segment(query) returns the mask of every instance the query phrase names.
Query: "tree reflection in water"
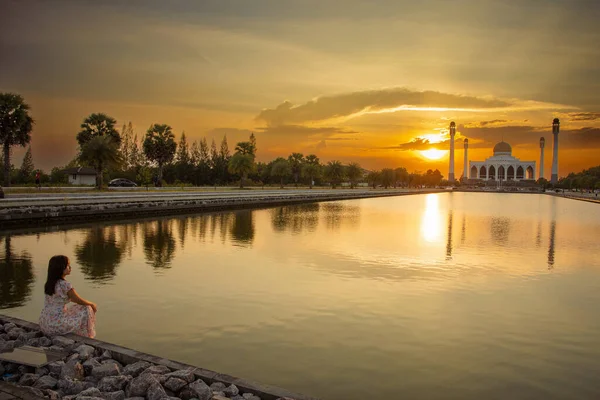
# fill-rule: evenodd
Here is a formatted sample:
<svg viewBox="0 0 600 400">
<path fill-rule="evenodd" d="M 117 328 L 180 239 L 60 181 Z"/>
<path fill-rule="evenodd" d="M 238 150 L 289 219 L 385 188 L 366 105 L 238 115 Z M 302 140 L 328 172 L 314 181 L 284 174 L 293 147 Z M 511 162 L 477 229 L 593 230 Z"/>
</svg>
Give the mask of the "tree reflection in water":
<svg viewBox="0 0 600 400">
<path fill-rule="evenodd" d="M 143 245 L 147 264 L 151 265 L 154 269 L 163 269 L 171 267 L 171 263 L 175 254 L 175 240 L 172 233 L 171 220 L 161 220 L 145 224 L 144 229 L 144 236 Z"/>
<path fill-rule="evenodd" d="M 308 203 L 299 205 L 279 207 L 271 210 L 271 222 L 274 230 L 278 232 L 290 231 L 294 234 L 298 234 L 304 231 L 310 232 L 314 232 L 318 226 L 320 205 L 319 203 Z"/>
<path fill-rule="evenodd" d="M 360 220 L 360 207 L 356 205 L 352 205 L 348 203 L 336 202 L 326 202 L 321 205 L 325 216 L 326 226 L 329 230 L 336 231 L 341 229 L 342 225 L 346 228 L 358 227 Z"/>
<path fill-rule="evenodd" d="M 31 287 L 34 281 L 34 277 L 32 269 L 32 257 L 28 252 L 24 251 L 15 254 L 11 245 L 11 235 L 0 236 L 0 240 L 4 240 L 4 253 L 0 255 L 0 286 L 0 309 L 4 309 L 18 307 L 24 305 L 29 299 L 31 292 Z"/>
<path fill-rule="evenodd" d="M 233 221 L 231 225 L 230 232 L 233 242 L 237 244 L 251 245 L 254 239 L 255 233 L 255 228 L 253 218 L 253 210 L 244 210 L 235 212 Z"/>
<path fill-rule="evenodd" d="M 125 251 L 123 246 L 117 243 L 116 234 L 116 227 L 107 227 L 97 226 L 90 229 L 82 244 L 78 245 L 75 250 L 75 256 L 86 278 L 100 283 L 104 283 L 111 280 L 115 277 L 117 268 L 120 264 Z"/>
</svg>

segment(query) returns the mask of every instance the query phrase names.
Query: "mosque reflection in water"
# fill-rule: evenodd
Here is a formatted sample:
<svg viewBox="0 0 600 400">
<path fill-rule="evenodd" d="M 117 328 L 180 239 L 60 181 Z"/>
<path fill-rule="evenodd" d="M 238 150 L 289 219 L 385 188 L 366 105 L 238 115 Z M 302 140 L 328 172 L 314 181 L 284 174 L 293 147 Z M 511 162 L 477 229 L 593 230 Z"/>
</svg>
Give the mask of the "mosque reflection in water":
<svg viewBox="0 0 600 400">
<path fill-rule="evenodd" d="M 194 246 L 199 243 L 217 241 L 239 247 L 251 248 L 258 233 L 256 229 L 269 230 L 278 235 L 316 235 L 318 231 L 331 232 L 350 229 L 361 229 L 361 206 L 351 202 L 324 202 L 281 207 L 265 210 L 247 210 L 200 215 L 168 217 L 151 220 L 141 220 L 125 223 L 99 224 L 84 228 L 55 228 L 67 235 L 72 231 L 79 232 L 81 238 L 71 252 L 86 279 L 98 284 L 103 284 L 115 279 L 119 266 L 139 248 L 146 264 L 157 272 L 165 272 L 173 266 L 177 253 L 187 246 Z M 445 240 L 445 261 L 451 262 L 457 245 L 461 246 L 471 239 L 468 234 L 470 224 L 475 230 L 487 229 L 491 240 L 484 245 L 499 247 L 506 246 L 511 236 L 514 221 L 507 216 L 489 216 L 485 221 L 477 220 L 472 215 L 454 209 L 451 198 L 447 204 L 447 213 L 441 209 L 439 195 L 427 195 L 417 220 L 417 231 L 426 243 L 443 245 Z M 0 244 L 4 247 L 0 253 L 0 308 L 19 307 L 28 301 L 34 282 L 31 254 L 25 249 L 15 250 L 11 242 L 11 234 L 0 234 Z M 556 219 L 556 206 L 553 200 L 551 207 L 548 240 L 547 263 L 549 269 L 554 267 L 557 226 Z M 539 247 L 543 238 L 541 219 L 527 246 Z M 460 240 L 453 240 L 455 228 L 460 229 Z M 401 235 L 412 235 L 407 226 Z M 260 217 L 261 223 L 255 221 Z M 481 234 L 476 231 L 473 236 Z"/>
</svg>

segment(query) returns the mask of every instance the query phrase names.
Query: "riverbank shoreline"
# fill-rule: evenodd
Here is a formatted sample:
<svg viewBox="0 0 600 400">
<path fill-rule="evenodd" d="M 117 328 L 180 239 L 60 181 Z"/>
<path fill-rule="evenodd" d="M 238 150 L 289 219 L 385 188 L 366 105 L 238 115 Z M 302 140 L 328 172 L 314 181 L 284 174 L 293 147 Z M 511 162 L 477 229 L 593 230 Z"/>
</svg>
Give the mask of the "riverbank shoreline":
<svg viewBox="0 0 600 400">
<path fill-rule="evenodd" d="M 250 381 L 161 357 L 141 352 L 114 344 L 72 334 L 50 338 L 43 335 L 37 324 L 16 318 L 0 314 L 0 321 L 3 333 L 15 337 L 8 346 L 23 345 L 31 345 L 64 351 L 69 353 L 60 365 L 44 367 L 47 371 L 30 367 L 15 367 L 15 372 L 9 372 L 9 381 L 20 387 L 30 388 L 33 397 L 55 400 L 69 396 L 75 400 L 87 391 L 95 391 L 95 397 L 99 396 L 105 400 L 122 400 L 126 397 L 144 397 L 150 400 L 161 397 L 151 392 L 152 388 L 147 386 L 144 395 L 139 390 L 141 385 L 136 385 L 136 380 L 143 380 L 144 374 L 152 376 L 160 384 L 154 388 L 157 392 L 164 393 L 169 390 L 180 395 L 169 398 L 198 398 L 200 385 L 206 394 L 210 391 L 210 396 L 204 396 L 204 400 L 248 399 L 257 400 L 317 400 L 316 398 L 291 392 L 285 389 Z M 166 381 L 172 378 L 185 381 L 184 376 L 188 382 L 176 390 Z M 144 372 L 127 374 L 134 370 L 135 366 L 145 365 Z M 0 351 L 8 349 L 6 340 L 0 338 Z M 52 398 L 58 389 L 64 392 L 59 398 Z M 58 377 L 51 377 L 54 367 L 58 367 Z M 118 367 L 105 371 L 114 360 Z M 51 341 L 51 346 L 40 346 L 43 337 L 46 344 Z M 70 376 L 71 371 L 76 375 L 81 374 L 80 379 L 76 379 Z M 37 385 L 38 380 L 44 379 L 43 385 Z M 89 370 L 87 376 L 83 379 L 84 370 Z M 6 326 L 10 326 L 9 332 L 4 333 Z M 184 393 L 189 386 L 192 390 Z M 8 368 L 13 370 L 14 364 Z M 93 373 L 97 368 L 99 373 Z M 6 382 L 6 373 L 3 373 Z M 109 385 L 113 390 L 108 390 Z"/>
<path fill-rule="evenodd" d="M 269 191 L 200 193 L 192 194 L 162 194 L 129 196 L 121 194 L 77 197 L 71 196 L 41 199 L 4 199 L 0 205 L 0 229 L 22 228 L 26 227 L 74 222 L 123 219 L 127 218 L 175 215 L 187 213 L 198 213 L 245 209 L 272 207 L 315 202 L 336 201 L 377 197 L 385 197 L 446 192 L 442 189 L 424 190 L 357 190 L 341 189 L 312 191 L 307 190 L 293 191 Z"/>
</svg>

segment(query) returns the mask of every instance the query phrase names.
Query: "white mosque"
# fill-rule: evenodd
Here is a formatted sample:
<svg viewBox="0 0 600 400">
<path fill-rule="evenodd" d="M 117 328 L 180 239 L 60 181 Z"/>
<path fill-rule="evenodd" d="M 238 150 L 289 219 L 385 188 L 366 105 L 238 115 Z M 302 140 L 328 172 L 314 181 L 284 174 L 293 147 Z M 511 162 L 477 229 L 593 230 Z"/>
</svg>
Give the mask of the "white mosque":
<svg viewBox="0 0 600 400">
<path fill-rule="evenodd" d="M 492 181 L 536 181 L 536 161 L 522 161 L 512 155 L 512 147 L 508 143 L 501 141 L 494 146 L 493 155 L 484 161 L 468 161 L 468 139 L 464 139 L 464 157 L 463 178 L 471 180 Z M 558 180 L 558 136 L 560 123 L 557 117 L 553 122 L 553 128 L 554 144 L 551 183 L 556 183 Z M 456 127 L 454 122 L 450 123 L 450 157 L 449 180 L 454 182 L 454 140 Z M 540 139 L 540 165 L 539 178 L 543 178 L 544 160 L 544 152 L 545 140 L 542 136 Z"/>
</svg>

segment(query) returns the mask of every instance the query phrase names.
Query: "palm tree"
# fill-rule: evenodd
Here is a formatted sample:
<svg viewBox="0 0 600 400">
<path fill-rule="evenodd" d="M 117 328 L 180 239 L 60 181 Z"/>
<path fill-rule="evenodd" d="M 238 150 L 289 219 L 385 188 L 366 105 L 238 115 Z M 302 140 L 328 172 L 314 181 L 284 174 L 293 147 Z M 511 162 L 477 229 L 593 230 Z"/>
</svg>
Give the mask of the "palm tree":
<svg viewBox="0 0 600 400">
<path fill-rule="evenodd" d="M 103 172 L 105 167 L 118 167 L 122 162 L 122 160 L 118 145 L 111 136 L 96 136 L 82 146 L 79 156 L 79 161 L 83 164 L 92 165 L 96 171 L 96 184 L 98 189 L 101 189 L 103 185 Z"/>
<path fill-rule="evenodd" d="M 280 188 L 283 189 L 283 182 L 285 177 L 291 173 L 291 169 L 288 161 L 282 158 L 279 158 L 273 162 L 271 169 L 271 175 L 276 178 L 280 178 Z"/>
<path fill-rule="evenodd" d="M 361 178 L 362 174 L 362 169 L 358 163 L 354 162 L 348 165 L 347 170 L 347 174 L 349 181 L 350 179 L 351 188 L 354 188 L 358 179 Z"/>
<path fill-rule="evenodd" d="M 92 166 L 96 171 L 96 183 L 97 189 L 101 189 L 103 185 L 103 173 L 105 168 L 118 167 L 122 164 L 122 159 L 120 154 L 119 147 L 110 136 L 98 136 L 93 138 L 82 147 L 77 159 L 82 164 Z"/>
<path fill-rule="evenodd" d="M 243 184 L 248 174 L 254 170 L 254 165 L 253 156 L 249 154 L 236 153 L 229 161 L 228 166 L 229 173 L 238 174 L 241 176 L 240 183 L 240 188 L 243 188 Z"/>
<path fill-rule="evenodd" d="M 173 160 L 176 150 L 176 143 L 174 139 L 174 135 L 170 126 L 165 124 L 153 124 L 148 130 L 143 143 L 143 149 L 145 154 L 148 159 L 157 163 L 158 165 L 158 175 L 157 180 L 160 184 L 162 180 L 163 166 Z"/>
<path fill-rule="evenodd" d="M 344 177 L 345 173 L 344 168 L 340 161 L 334 160 L 328 163 L 325 169 L 325 176 L 329 179 L 331 183 L 333 188 L 335 189 L 337 185 L 341 183 Z"/>
<path fill-rule="evenodd" d="M 106 136 L 111 137 L 116 144 L 120 146 L 121 140 L 121 136 L 115 127 L 116 121 L 114 118 L 102 113 L 93 113 L 86 118 L 81 125 L 81 130 L 77 135 L 78 144 L 82 147 L 92 139 L 98 136 Z"/>
<path fill-rule="evenodd" d="M 304 160 L 304 158 L 303 154 L 299 153 L 292 153 L 288 158 L 288 162 L 290 166 L 294 179 L 296 188 L 298 186 L 298 182 Z"/>
<path fill-rule="evenodd" d="M 321 167 L 319 161 L 319 159 L 316 155 L 313 154 L 306 156 L 304 165 L 302 167 L 302 176 L 309 179 L 309 188 L 312 189 L 314 180 L 317 177 L 321 174 Z"/>
<path fill-rule="evenodd" d="M 10 186 L 10 150 L 12 146 L 18 145 L 24 147 L 31 142 L 31 133 L 34 122 L 29 115 L 30 108 L 21 96 L 13 93 L 0 93 L 0 142 L 3 147 L 4 171 L 4 186 Z"/>
</svg>

